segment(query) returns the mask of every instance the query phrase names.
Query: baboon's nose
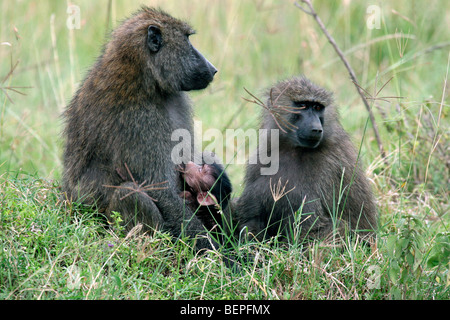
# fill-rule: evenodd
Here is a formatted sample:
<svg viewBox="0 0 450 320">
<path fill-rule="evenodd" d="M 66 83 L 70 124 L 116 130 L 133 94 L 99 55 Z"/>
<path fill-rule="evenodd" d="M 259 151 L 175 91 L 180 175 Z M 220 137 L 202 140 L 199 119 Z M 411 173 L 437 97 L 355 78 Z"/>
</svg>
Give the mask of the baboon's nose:
<svg viewBox="0 0 450 320">
<path fill-rule="evenodd" d="M 210 71 L 213 76 L 219 71 L 211 64 L 210 65 Z"/>
<path fill-rule="evenodd" d="M 320 140 L 322 137 L 322 131 L 323 133 L 322 127 L 314 126 L 315 127 L 311 128 L 310 134 L 310 138 L 314 140 Z"/>
</svg>

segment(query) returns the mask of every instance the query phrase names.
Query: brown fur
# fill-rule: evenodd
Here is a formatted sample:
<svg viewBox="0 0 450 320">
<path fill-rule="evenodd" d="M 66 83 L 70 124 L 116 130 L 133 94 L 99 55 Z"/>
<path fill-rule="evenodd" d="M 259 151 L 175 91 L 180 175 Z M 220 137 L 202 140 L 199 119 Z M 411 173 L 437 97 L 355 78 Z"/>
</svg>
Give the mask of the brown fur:
<svg viewBox="0 0 450 320">
<path fill-rule="evenodd" d="M 184 91 L 205 88 L 217 70 L 191 46 L 187 36 L 194 32 L 189 25 L 159 10 L 144 7 L 123 23 L 111 34 L 111 39 L 105 46 L 103 52 L 87 75 L 64 114 L 66 125 L 64 132 L 66 142 L 64 154 L 63 189 L 70 200 L 93 204 L 110 215 L 112 211 L 119 211 L 128 229 L 139 223 L 144 223 L 149 228 L 159 228 L 170 231 L 174 236 L 186 235 L 195 236 L 204 230 L 202 224 L 184 204 L 178 194 L 181 190 L 179 174 L 171 158 L 171 151 L 176 142 L 171 141 L 171 133 L 176 129 L 185 129 L 193 134 L 192 107 Z M 157 51 L 151 53 L 149 39 L 152 25 L 160 34 Z M 145 185 L 164 182 L 165 189 L 155 190 L 151 188 L 143 189 Z M 203 238 L 199 243 L 199 247 L 209 246 Z M 138 190 L 143 182 L 140 191 L 130 194 L 130 190 Z"/>
</svg>

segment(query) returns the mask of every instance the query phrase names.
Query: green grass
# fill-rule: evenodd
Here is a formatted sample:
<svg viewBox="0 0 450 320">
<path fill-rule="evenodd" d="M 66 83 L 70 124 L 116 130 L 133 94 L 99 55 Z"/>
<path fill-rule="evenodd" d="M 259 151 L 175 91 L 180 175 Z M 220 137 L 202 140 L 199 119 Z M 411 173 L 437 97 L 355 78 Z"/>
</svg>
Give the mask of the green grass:
<svg viewBox="0 0 450 320">
<path fill-rule="evenodd" d="M 358 239 L 345 238 L 335 242 L 316 242 L 307 249 L 299 243 L 288 245 L 249 242 L 238 245 L 237 251 L 241 257 L 251 257 L 241 261 L 241 270 L 235 271 L 224 264 L 222 251 L 210 251 L 204 254 L 196 254 L 189 239 L 174 240 L 166 234 L 156 233 L 151 236 L 130 233 L 126 235 L 114 228 L 103 228 L 104 220 L 93 212 L 85 208 L 72 206 L 60 201 L 57 187 L 49 182 L 30 175 L 3 180 L 1 185 L 0 250 L 0 299 L 270 299 L 448 299 L 448 263 L 450 248 L 448 233 L 438 231 L 440 224 L 431 224 L 417 216 L 403 215 L 383 226 L 376 246 L 369 247 L 361 244 Z"/>
<path fill-rule="evenodd" d="M 276 243 L 240 243 L 236 249 L 240 256 L 249 256 L 237 272 L 224 265 L 222 250 L 196 254 L 189 239 L 173 239 L 166 234 L 157 232 L 151 235 L 127 235 L 115 226 L 104 228 L 105 221 L 92 210 L 61 201 L 58 188 L 61 172 L 61 113 L 98 54 L 108 32 L 108 26 L 113 26 L 139 8 L 141 1 L 112 1 L 112 10 L 108 13 L 108 2 L 79 1 L 82 29 L 70 32 L 66 26 L 67 2 L 60 1 L 2 1 L 0 7 L 0 86 L 8 93 L 0 92 L 0 299 L 450 299 L 449 167 L 448 142 L 449 135 L 448 80 L 450 49 L 448 35 L 450 6 L 446 0 L 378 2 L 382 15 L 381 29 L 367 29 L 366 24 L 368 2 L 360 1 L 313 1 L 316 10 L 352 65 L 362 87 L 372 93 L 393 77 L 378 96 L 405 97 L 371 102 L 389 165 L 383 165 L 370 125 L 365 129 L 367 114 L 344 67 L 312 18 L 294 7 L 292 1 L 150 1 L 145 3 L 158 5 L 175 16 L 189 21 L 199 33 L 192 38 L 195 46 L 220 70 L 214 81 L 205 91 L 191 93 L 197 119 L 203 122 L 203 133 L 209 128 L 257 128 L 259 107 L 244 101 L 244 87 L 258 96 L 275 81 L 302 73 L 334 92 L 344 126 L 359 148 L 376 196 L 380 215 L 376 246 L 366 247 L 356 239 L 345 238 L 335 243 L 325 241 L 314 243 L 307 250 L 299 243 L 283 246 Z M 232 164 L 227 168 L 237 196 L 241 193 L 244 166 Z M 18 60 L 18 65 L 10 77 L 5 77 Z M 5 87 L 30 87 L 17 89 L 22 95 Z"/>
</svg>

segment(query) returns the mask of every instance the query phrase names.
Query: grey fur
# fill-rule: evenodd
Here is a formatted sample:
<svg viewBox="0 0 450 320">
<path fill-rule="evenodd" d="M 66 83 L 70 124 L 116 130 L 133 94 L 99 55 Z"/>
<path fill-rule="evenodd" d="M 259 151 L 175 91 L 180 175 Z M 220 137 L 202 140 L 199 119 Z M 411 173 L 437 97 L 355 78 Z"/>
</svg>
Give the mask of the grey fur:
<svg viewBox="0 0 450 320">
<path fill-rule="evenodd" d="M 336 228 L 342 230 L 346 227 L 365 235 L 371 234 L 377 228 L 377 212 L 372 191 L 359 162 L 357 164 L 357 153 L 349 137 L 339 122 L 337 111 L 331 93 L 313 83 L 304 77 L 295 77 L 278 83 L 269 91 L 273 94 L 267 101 L 268 106 L 275 101 L 277 105 L 292 106 L 294 102 L 313 101 L 324 105 L 323 138 L 317 148 L 306 148 L 294 146 L 289 138 L 293 131 L 289 130 L 285 134 L 280 130 L 279 151 L 279 171 L 273 176 L 260 175 L 262 164 L 248 164 L 245 177 L 245 187 L 242 195 L 233 206 L 233 222 L 238 224 L 238 233 L 246 226 L 249 232 L 262 239 L 281 234 L 286 237 L 292 237 L 296 212 L 301 208 L 301 217 L 297 217 L 301 227 L 297 234 L 300 238 L 322 238 L 328 235 Z M 277 129 L 276 123 L 268 112 L 264 110 L 261 127 L 265 129 Z M 286 195 L 274 202 L 273 187 L 280 181 L 280 187 L 285 186 Z M 284 119 L 289 120 L 291 113 L 281 112 Z M 275 146 L 269 144 L 269 152 Z"/>
</svg>

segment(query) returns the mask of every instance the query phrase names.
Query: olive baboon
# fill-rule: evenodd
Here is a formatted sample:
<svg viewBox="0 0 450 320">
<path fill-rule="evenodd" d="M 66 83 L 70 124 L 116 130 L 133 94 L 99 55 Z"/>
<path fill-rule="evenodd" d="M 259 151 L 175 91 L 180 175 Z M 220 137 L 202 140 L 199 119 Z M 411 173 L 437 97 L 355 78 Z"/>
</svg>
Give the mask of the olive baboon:
<svg viewBox="0 0 450 320">
<path fill-rule="evenodd" d="M 198 165 L 193 162 L 189 162 L 181 167 L 181 176 L 185 183 L 184 191 L 181 192 L 180 195 L 196 214 L 203 224 L 208 230 L 212 230 L 215 225 L 222 223 L 221 215 L 220 211 L 226 210 L 232 190 L 232 186 L 230 181 L 224 173 L 224 168 L 218 163 Z"/>
<path fill-rule="evenodd" d="M 145 7 L 126 20 L 111 34 L 111 38 L 73 98 L 64 114 L 66 125 L 64 133 L 66 142 L 64 154 L 63 187 L 68 199 L 94 205 L 109 215 L 114 211 L 120 212 L 128 229 L 139 223 L 171 232 L 175 236 L 182 234 L 192 237 L 205 230 L 202 223 L 184 203 L 179 194 L 182 189 L 179 173 L 172 154 L 175 143 L 170 135 L 177 129 L 184 129 L 189 135 L 193 133 L 192 109 L 185 91 L 207 88 L 217 71 L 190 43 L 189 36 L 195 32 L 189 25 L 172 17 L 160 10 Z M 183 163 L 193 160 L 193 155 L 187 152 L 180 155 Z M 207 247 L 209 242 L 202 237 L 197 242 L 197 248 Z M 185 137 L 188 146 L 193 147 L 192 137 Z"/>
<path fill-rule="evenodd" d="M 279 141 L 268 141 L 267 149 L 261 148 L 253 155 L 259 158 L 262 152 L 279 153 L 279 169 L 275 175 L 261 175 L 261 168 L 266 167 L 256 161 L 248 164 L 245 179 L 245 187 L 241 197 L 237 201 L 233 219 L 237 222 L 239 232 L 246 226 L 251 233 L 261 239 L 281 234 L 283 238 L 297 236 L 301 238 L 323 238 L 336 229 L 348 228 L 353 231 L 359 231 L 363 234 L 370 234 L 377 226 L 377 213 L 371 189 L 358 160 L 357 154 L 347 134 L 340 124 L 331 93 L 317 86 L 304 77 L 296 77 L 277 83 L 270 91 L 270 95 L 263 116 L 262 129 L 279 129 Z"/>
</svg>

